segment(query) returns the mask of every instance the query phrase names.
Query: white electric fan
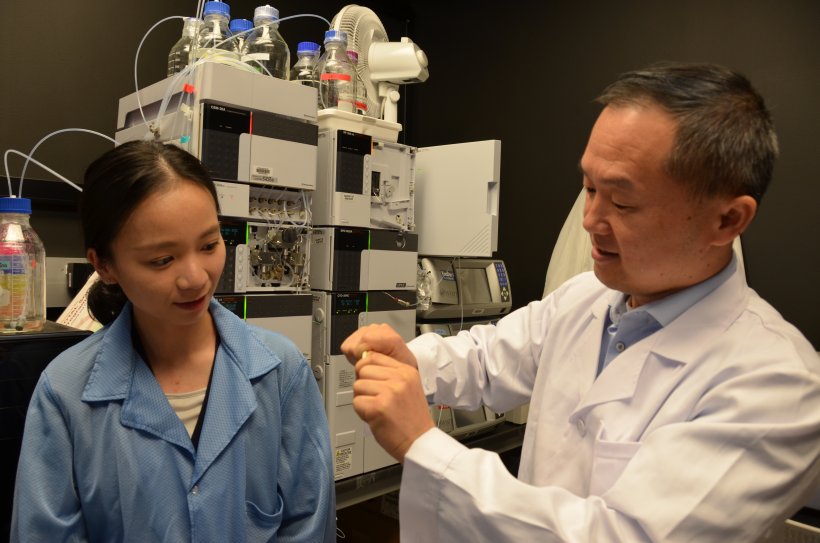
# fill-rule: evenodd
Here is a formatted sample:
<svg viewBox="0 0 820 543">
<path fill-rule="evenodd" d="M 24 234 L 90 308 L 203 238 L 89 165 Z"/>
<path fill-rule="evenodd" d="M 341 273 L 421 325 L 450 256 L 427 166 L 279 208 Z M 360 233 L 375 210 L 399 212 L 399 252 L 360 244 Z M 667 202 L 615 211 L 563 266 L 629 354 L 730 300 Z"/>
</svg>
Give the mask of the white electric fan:
<svg viewBox="0 0 820 543">
<path fill-rule="evenodd" d="M 398 85 L 403 84 L 425 82 L 429 77 L 427 56 L 408 37 L 402 37 L 400 42 L 389 42 L 385 29 L 376 14 L 368 8 L 357 5 L 349 5 L 342 8 L 331 23 L 332 29 L 346 32 L 348 37 L 348 48 L 357 51 L 359 55 L 357 70 L 365 86 L 368 99 L 368 110 L 377 112 L 375 116 L 393 123 L 397 123 L 397 103 L 399 99 Z"/>
</svg>

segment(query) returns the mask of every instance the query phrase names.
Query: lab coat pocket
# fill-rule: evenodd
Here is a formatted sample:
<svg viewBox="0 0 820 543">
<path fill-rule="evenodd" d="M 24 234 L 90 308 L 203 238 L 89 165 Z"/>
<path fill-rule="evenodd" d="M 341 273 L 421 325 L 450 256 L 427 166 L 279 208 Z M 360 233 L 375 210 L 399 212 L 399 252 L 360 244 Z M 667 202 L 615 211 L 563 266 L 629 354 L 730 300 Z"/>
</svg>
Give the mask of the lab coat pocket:
<svg viewBox="0 0 820 543">
<path fill-rule="evenodd" d="M 247 541 L 275 541 L 277 533 L 282 521 L 283 506 L 283 502 L 280 496 L 277 496 L 277 510 L 271 514 L 262 511 L 257 505 L 250 501 L 246 501 L 247 523 Z"/>
<path fill-rule="evenodd" d="M 590 487 L 590 495 L 601 496 L 612 487 L 641 446 L 641 442 L 625 441 L 609 441 L 605 439 L 605 433 L 602 426 L 595 441 Z"/>
</svg>

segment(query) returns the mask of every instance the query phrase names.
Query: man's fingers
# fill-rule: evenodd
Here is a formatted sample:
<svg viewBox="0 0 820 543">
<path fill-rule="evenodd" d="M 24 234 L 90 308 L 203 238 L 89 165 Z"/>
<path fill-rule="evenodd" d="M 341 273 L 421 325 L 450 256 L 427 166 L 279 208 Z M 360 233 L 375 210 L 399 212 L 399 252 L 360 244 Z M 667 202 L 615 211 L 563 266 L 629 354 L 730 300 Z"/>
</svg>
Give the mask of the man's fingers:
<svg viewBox="0 0 820 543">
<path fill-rule="evenodd" d="M 357 330 L 341 343 L 341 349 L 350 362 L 354 363 L 361 358 L 364 352 L 380 352 L 393 357 L 396 353 L 407 351 L 404 341 L 399 334 L 388 325 L 384 324 L 376 324 L 363 327 Z"/>
<path fill-rule="evenodd" d="M 357 376 L 360 374 L 360 370 L 368 366 L 376 366 L 388 368 L 399 368 L 404 365 L 400 362 L 390 357 L 374 351 L 367 351 L 367 356 L 359 359 L 355 365 Z"/>
<path fill-rule="evenodd" d="M 396 373 L 393 367 L 386 366 L 375 363 L 369 363 L 365 361 L 360 361 L 356 366 L 356 374 L 357 380 L 377 380 L 381 381 L 391 379 L 395 377 Z"/>
</svg>

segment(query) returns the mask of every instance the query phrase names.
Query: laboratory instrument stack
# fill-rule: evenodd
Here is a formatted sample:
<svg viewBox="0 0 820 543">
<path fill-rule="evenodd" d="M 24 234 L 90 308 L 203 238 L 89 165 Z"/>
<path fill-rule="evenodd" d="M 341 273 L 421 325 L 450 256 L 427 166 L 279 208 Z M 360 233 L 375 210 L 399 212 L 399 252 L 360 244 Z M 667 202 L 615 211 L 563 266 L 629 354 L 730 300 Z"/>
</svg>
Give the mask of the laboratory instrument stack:
<svg viewBox="0 0 820 543">
<path fill-rule="evenodd" d="M 377 443 L 364 422 L 359 419 L 352 407 L 355 371 L 340 350 L 342 341 L 362 325 L 388 323 L 407 341 L 415 335 L 415 316 L 418 238 L 415 232 L 414 202 L 415 148 L 397 143 L 397 125 L 378 120 L 367 122 L 360 116 L 348 112 L 345 116 L 327 115 L 319 124 L 319 142 L 317 186 L 314 196 L 310 281 L 313 290 L 314 318 L 314 373 L 322 379 L 333 453 L 335 479 L 344 479 L 396 463 Z"/>
<path fill-rule="evenodd" d="M 215 181 L 220 206 L 222 234 L 226 244 L 226 264 L 216 290 L 216 299 L 247 321 L 289 336 L 310 362 L 312 297 L 309 288 L 311 204 L 316 183 L 318 141 L 317 90 L 264 74 L 232 52 L 233 60 L 215 55 L 202 55 L 203 61 L 120 100 L 115 140 L 122 142 L 148 137 L 180 146 L 199 158 Z M 227 30 L 227 4 L 209 1 L 205 6 L 207 35 Z M 259 48 L 267 38 L 272 45 L 278 13 L 267 5 L 255 11 L 263 26 L 255 42 Z M 278 64 L 260 56 L 255 59 L 275 71 L 282 65 L 289 70 L 286 52 Z M 215 39 L 199 45 L 212 46 L 218 43 Z M 248 43 L 245 49 L 253 52 L 254 44 Z"/>
<path fill-rule="evenodd" d="M 429 286 L 427 303 L 419 304 L 417 312 L 418 333 L 433 332 L 443 336 L 454 335 L 475 325 L 492 324 L 512 309 L 511 287 L 504 262 L 491 258 L 497 247 L 501 141 L 491 140 L 423 148 L 418 148 L 416 188 L 417 231 L 419 235 L 419 268 Z M 452 409 L 448 406 L 431 406 L 431 414 L 439 428 L 455 436 L 468 436 L 490 428 L 505 419 L 485 407 L 475 410 Z"/>
</svg>

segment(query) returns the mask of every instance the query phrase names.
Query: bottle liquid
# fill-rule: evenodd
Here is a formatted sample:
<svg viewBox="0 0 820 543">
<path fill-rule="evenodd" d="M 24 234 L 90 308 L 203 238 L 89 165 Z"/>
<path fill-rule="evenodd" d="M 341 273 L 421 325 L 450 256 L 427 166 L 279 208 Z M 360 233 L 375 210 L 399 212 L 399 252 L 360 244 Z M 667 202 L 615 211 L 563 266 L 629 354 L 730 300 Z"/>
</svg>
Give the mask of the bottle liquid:
<svg viewBox="0 0 820 543">
<path fill-rule="evenodd" d="M 181 71 L 189 64 L 191 51 L 197 39 L 197 37 L 202 21 L 193 17 L 183 19 L 185 20 L 181 37 L 171 49 L 168 56 L 168 67 L 167 76 L 171 76 Z"/>
<path fill-rule="evenodd" d="M 45 319 L 45 288 L 45 251 L 42 243 L 34 230 L 30 227 L 31 201 L 25 198 L 0 198 L 0 333 L 13 333 L 23 331 L 34 331 L 42 329 Z"/>
<path fill-rule="evenodd" d="M 246 52 L 246 43 L 251 33 L 250 31 L 253 27 L 252 21 L 245 19 L 232 19 L 229 24 L 229 28 L 233 37 L 231 41 L 233 51 L 241 58 Z"/>
<path fill-rule="evenodd" d="M 357 68 L 359 59 L 358 52 L 348 49 L 347 51 L 347 55 L 354 67 L 355 89 L 356 87 L 355 98 L 355 113 L 362 115 L 368 115 L 368 101 L 366 92 L 366 88 Z"/>
<path fill-rule="evenodd" d="M 198 45 L 194 55 L 196 60 L 203 58 L 212 61 L 230 63 L 240 58 L 233 50 L 233 43 L 229 40 L 231 33 L 229 27 L 230 11 L 229 4 L 216 0 L 206 2 L 204 6 L 204 21 L 199 32 Z"/>
<path fill-rule="evenodd" d="M 247 53 L 243 56 L 242 60 L 261 72 L 280 79 L 289 80 L 290 66 L 290 54 L 287 44 L 278 30 L 279 11 L 268 4 L 255 8 L 253 22 L 255 27 L 259 27 L 252 33 L 246 42 Z"/>
<path fill-rule="evenodd" d="M 318 89 L 319 86 L 314 73 L 319 57 L 320 48 L 319 44 L 312 42 L 299 42 L 297 48 L 297 55 L 298 59 L 291 71 L 291 80 L 304 85 L 313 87 Z"/>
<path fill-rule="evenodd" d="M 328 30 L 325 34 L 324 44 L 325 50 L 316 67 L 319 83 L 319 109 L 334 108 L 351 113 L 355 112 L 355 68 L 346 53 L 347 35 L 344 31 Z"/>
</svg>

